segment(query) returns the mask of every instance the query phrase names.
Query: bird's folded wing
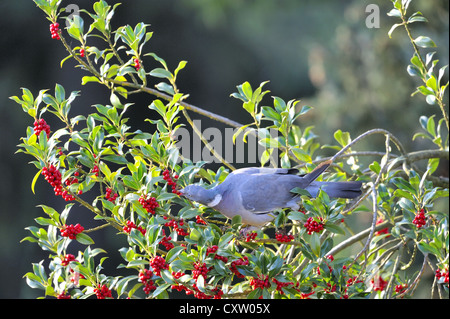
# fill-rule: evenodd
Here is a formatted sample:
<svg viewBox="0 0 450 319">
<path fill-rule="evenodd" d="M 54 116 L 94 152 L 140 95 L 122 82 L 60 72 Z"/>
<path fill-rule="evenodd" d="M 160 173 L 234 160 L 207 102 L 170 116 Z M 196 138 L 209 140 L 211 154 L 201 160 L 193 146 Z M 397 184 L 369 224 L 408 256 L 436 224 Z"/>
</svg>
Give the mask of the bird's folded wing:
<svg viewBox="0 0 450 319">
<path fill-rule="evenodd" d="M 293 175 L 263 174 L 264 175 L 243 176 L 241 182 L 235 184 L 236 190 L 240 192 L 240 197 L 242 201 L 242 205 L 246 210 L 257 213 L 269 212 L 279 208 L 287 207 L 294 196 L 295 195 L 289 191 L 296 186 L 301 178 L 297 176 Z"/>
</svg>

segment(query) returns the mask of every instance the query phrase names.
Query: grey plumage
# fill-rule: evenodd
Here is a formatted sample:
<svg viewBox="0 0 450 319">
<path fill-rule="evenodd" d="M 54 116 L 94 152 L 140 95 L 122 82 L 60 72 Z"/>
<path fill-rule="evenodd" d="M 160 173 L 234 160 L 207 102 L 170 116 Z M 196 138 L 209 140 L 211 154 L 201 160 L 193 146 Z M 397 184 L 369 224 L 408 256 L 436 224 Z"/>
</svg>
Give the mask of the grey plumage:
<svg viewBox="0 0 450 319">
<path fill-rule="evenodd" d="M 272 168 L 246 168 L 235 170 L 220 184 L 210 189 L 206 189 L 198 185 L 190 185 L 181 190 L 181 194 L 189 199 L 211 207 L 230 218 L 236 215 L 241 215 L 243 223 L 260 227 L 269 222 L 274 218 L 271 212 L 277 209 L 284 208 L 298 209 L 298 197 L 290 191 L 296 187 L 307 190 L 313 197 L 317 196 L 320 188 L 331 197 L 348 198 L 355 198 L 361 194 L 361 182 L 318 182 L 314 180 L 330 166 L 331 161 L 326 161 L 318 166 L 310 173 L 303 175 L 297 175 L 298 170 L 294 169 Z"/>
</svg>

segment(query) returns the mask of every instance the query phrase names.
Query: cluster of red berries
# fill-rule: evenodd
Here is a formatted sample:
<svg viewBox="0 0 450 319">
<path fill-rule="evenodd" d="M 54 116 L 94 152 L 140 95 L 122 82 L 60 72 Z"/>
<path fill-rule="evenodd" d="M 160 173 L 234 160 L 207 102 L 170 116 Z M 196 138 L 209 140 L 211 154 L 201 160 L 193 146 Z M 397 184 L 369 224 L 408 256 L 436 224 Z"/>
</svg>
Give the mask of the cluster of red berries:
<svg viewBox="0 0 450 319">
<path fill-rule="evenodd" d="M 109 188 L 106 188 L 106 191 L 105 198 L 109 201 L 114 203 L 116 199 L 118 196 L 118 194 L 114 192 L 111 188 L 107 187 Z"/>
<path fill-rule="evenodd" d="M 74 172 L 74 176 L 68 177 L 65 181 L 66 186 L 70 186 L 70 185 L 79 183 L 79 181 L 77 177 L 79 176 L 79 172 Z"/>
<path fill-rule="evenodd" d="M 334 261 L 334 257 L 333 255 L 330 255 L 326 256 L 326 259 L 329 259 L 331 263 L 332 262 Z M 333 268 L 328 264 L 326 260 L 324 260 L 325 263 L 328 268 L 330 273 L 333 271 Z M 318 266 L 317 269 L 317 274 L 320 275 L 321 273 L 320 268 L 322 266 Z M 344 265 L 345 268 L 342 269 L 346 269 L 346 266 Z"/>
<path fill-rule="evenodd" d="M 294 238 L 294 236 L 290 234 L 290 235 L 285 234 L 281 233 L 277 233 L 275 236 L 275 239 L 280 242 L 287 242 L 285 243 L 292 241 Z"/>
<path fill-rule="evenodd" d="M 74 225 L 72 224 L 68 225 L 64 225 L 62 229 L 61 230 L 61 236 L 66 237 L 67 237 L 70 239 L 76 239 L 76 236 L 80 233 L 84 231 L 84 227 L 79 224 Z"/>
<path fill-rule="evenodd" d="M 445 270 L 442 270 L 438 268 L 435 273 L 435 275 L 438 280 L 442 278 L 443 278 L 444 283 L 449 284 L 449 272 L 448 268 L 445 268 Z"/>
<path fill-rule="evenodd" d="M 387 227 L 385 228 L 380 230 L 375 233 L 376 237 L 377 236 L 385 234 L 389 234 L 389 228 Z M 376 225 L 383 223 L 384 221 L 383 219 L 379 219 L 376 221 Z M 391 236 L 389 235 L 387 236 L 385 237 L 387 238 Z"/>
<path fill-rule="evenodd" d="M 65 182 L 66 186 L 70 186 L 70 185 L 79 183 L 79 181 L 77 177 L 79 176 L 79 174 L 78 172 L 74 172 L 74 177 L 70 177 L 65 180 Z M 62 194 L 61 194 L 66 201 L 70 201 L 75 200 L 75 197 L 72 195 L 67 192 L 69 191 L 63 191 Z M 83 193 L 82 190 L 78 190 L 78 195 L 80 195 Z"/>
<path fill-rule="evenodd" d="M 85 55 L 85 51 L 82 47 L 79 51 L 80 51 L 80 56 L 82 59 Z"/>
<path fill-rule="evenodd" d="M 346 282 L 346 287 L 341 297 L 348 300 L 349 296 L 347 293 L 349 287 L 355 284 L 360 283 L 364 283 L 364 280 L 357 280 L 357 276 L 349 278 Z M 380 277 L 375 280 L 376 281 L 372 280 L 372 284 L 374 288 L 374 291 L 381 290 L 385 289 L 387 282 Z M 323 287 L 323 292 L 328 294 L 337 291 L 337 284 L 332 284 L 328 282 L 324 288 Z M 308 293 L 301 293 L 301 299 L 309 299 L 310 296 L 317 292 L 313 290 Z M 325 257 L 332 262 L 334 261 L 334 258 L 331 254 Z M 300 292 L 299 288 L 299 282 L 294 286 L 292 288 Z M 333 269 L 325 261 L 331 273 Z M 317 268 L 317 274 L 320 275 L 320 265 Z M 318 287 L 317 283 L 313 283 L 312 288 Z M 348 266 L 343 265 L 341 269 L 346 270 Z M 276 282 L 275 280 L 272 281 Z M 294 283 L 289 283 L 292 284 Z"/>
<path fill-rule="evenodd" d="M 206 280 L 207 274 L 213 267 L 212 265 L 210 268 L 207 267 L 205 263 L 199 262 L 194 262 L 193 267 L 194 265 L 194 270 L 192 270 L 192 278 L 196 280 L 201 274 Z"/>
<path fill-rule="evenodd" d="M 213 245 L 213 246 L 207 248 L 206 256 L 208 256 L 210 254 L 215 254 L 214 259 L 221 260 L 225 263 L 229 262 L 228 261 L 228 258 L 217 254 L 216 253 L 218 249 L 218 247 L 217 245 Z"/>
<path fill-rule="evenodd" d="M 174 175 L 172 180 L 171 176 L 169 170 L 167 170 L 167 169 L 163 171 L 163 178 L 168 184 L 172 189 L 172 193 L 176 194 L 177 195 L 181 195 L 180 191 L 178 189 L 177 191 L 177 186 L 176 181 L 178 179 L 178 175 Z M 173 180 L 174 179 L 175 179 L 175 181 Z"/>
<path fill-rule="evenodd" d="M 94 165 L 93 170 L 92 168 L 91 173 L 95 173 L 93 174 L 98 177 L 99 175 L 99 167 L 96 165 Z M 95 158 L 95 155 L 94 156 Z"/>
<path fill-rule="evenodd" d="M 51 165 L 48 166 L 50 167 L 43 167 L 42 170 L 42 175 L 44 175 L 45 179 L 54 189 L 55 195 L 61 195 L 62 193 L 62 178 L 61 173 L 55 166 Z"/>
<path fill-rule="evenodd" d="M 207 248 L 206 256 L 208 256 L 210 254 L 215 254 L 217 252 L 218 248 L 218 246 L 217 245 L 213 245 L 213 246 Z"/>
<path fill-rule="evenodd" d="M 54 24 L 50 24 L 50 30 L 52 39 L 60 40 L 59 31 L 59 23 L 52 23 Z"/>
<path fill-rule="evenodd" d="M 170 287 L 174 290 L 180 291 L 185 290 L 186 295 L 194 295 L 195 298 L 200 299 L 221 299 L 223 294 L 222 290 L 216 287 L 212 289 L 211 288 L 211 292 L 216 293 L 215 295 L 208 295 L 198 289 L 197 285 L 196 284 L 192 284 L 193 290 L 188 289 L 188 288 L 181 284 L 177 284 L 179 285 L 173 285 Z"/>
<path fill-rule="evenodd" d="M 353 285 L 353 284 L 362 283 L 363 283 L 363 280 L 356 280 L 357 278 L 357 276 L 353 276 L 355 277 L 349 278 L 346 282 L 346 286 L 349 287 Z"/>
<path fill-rule="evenodd" d="M 62 266 L 67 266 L 72 261 L 76 261 L 75 256 L 72 254 L 66 254 L 62 260 L 61 263 Z"/>
<path fill-rule="evenodd" d="M 418 214 L 415 217 L 412 223 L 416 225 L 418 229 L 422 227 L 425 226 L 426 222 L 425 212 L 423 208 L 422 208 Z"/>
<path fill-rule="evenodd" d="M 304 226 L 307 230 L 308 235 L 310 235 L 314 232 L 318 232 L 318 233 L 322 231 L 324 227 L 324 225 L 322 217 L 319 217 L 319 222 L 314 219 L 313 217 L 309 217 L 304 225 Z"/>
<path fill-rule="evenodd" d="M 331 283 L 326 283 L 327 287 L 328 288 L 324 288 L 324 292 L 328 294 L 336 291 L 337 287 L 337 285 L 336 284 L 332 285 Z"/>
<path fill-rule="evenodd" d="M 176 279 L 178 279 L 186 274 L 182 272 L 172 272 L 172 276 Z"/>
<path fill-rule="evenodd" d="M 144 288 L 143 289 L 144 293 L 148 295 L 151 291 L 156 290 L 157 287 L 154 284 L 153 280 L 151 280 L 153 274 L 149 269 L 145 269 L 139 273 L 139 281 L 144 284 Z"/>
<path fill-rule="evenodd" d="M 257 236 L 257 232 L 249 232 L 251 233 L 246 233 L 246 237 L 245 241 L 248 242 L 255 240 L 256 236 Z"/>
<path fill-rule="evenodd" d="M 184 221 L 182 218 L 177 222 L 176 220 L 172 219 L 164 224 L 167 227 L 173 227 L 173 228 L 177 233 L 177 234 L 181 236 L 186 236 L 190 234 L 185 229 L 180 226 L 182 226 L 184 225 Z M 167 215 L 162 218 L 167 219 Z"/>
<path fill-rule="evenodd" d="M 380 276 L 377 277 L 371 280 L 371 282 L 373 286 L 373 291 L 383 291 L 386 287 L 388 283 L 388 281 L 382 280 L 384 279 Z"/>
<path fill-rule="evenodd" d="M 50 127 L 43 118 L 38 119 L 40 120 L 35 120 L 34 125 L 34 132 L 39 138 L 41 131 L 45 131 L 48 138 L 50 135 Z"/>
<path fill-rule="evenodd" d="M 61 195 L 65 201 L 71 201 L 75 200 L 75 197 L 68 192 L 69 191 L 64 190 Z"/>
<path fill-rule="evenodd" d="M 205 225 L 207 224 L 202 218 L 200 215 L 197 215 L 196 218 L 196 222 L 197 224 L 201 224 Z"/>
<path fill-rule="evenodd" d="M 195 298 L 200 299 L 221 299 L 223 292 L 222 290 L 216 287 L 210 290 L 212 292 L 216 294 L 214 295 L 208 295 L 203 292 L 200 291 L 195 283 L 192 285 L 193 291 L 182 284 L 171 285 L 171 289 L 181 292 L 181 291 L 185 290 L 186 295 L 194 295 Z M 172 276 L 176 279 L 178 279 L 186 274 L 182 272 L 172 272 Z M 204 272 L 204 270 L 202 266 L 198 266 L 201 268 L 200 272 Z M 207 270 L 206 273 L 205 273 L 201 275 L 206 276 Z"/>
<path fill-rule="evenodd" d="M 49 165 L 49 167 L 42 167 L 42 175 L 44 175 L 47 182 L 53 187 L 55 195 L 61 195 L 65 201 L 72 201 L 76 198 L 67 191 L 63 189 L 61 172 L 53 165 Z M 70 185 L 74 183 L 78 183 L 78 179 L 71 177 L 66 180 L 66 185 Z"/>
<path fill-rule="evenodd" d="M 73 269 L 69 267 L 69 271 L 73 274 L 70 277 L 70 281 L 75 284 L 74 285 L 78 286 L 79 284 L 79 279 L 85 279 L 84 275 L 74 271 Z M 63 266 L 67 266 L 69 265 L 71 261 L 77 261 L 74 255 L 72 254 L 67 254 L 61 258 L 61 265 Z"/>
<path fill-rule="evenodd" d="M 230 270 L 235 274 L 237 278 L 244 278 L 244 274 L 243 276 L 238 270 L 236 266 L 244 266 L 249 265 L 249 261 L 247 256 L 244 256 L 243 258 L 233 261 L 231 264 Z"/>
<path fill-rule="evenodd" d="M 403 293 L 406 289 L 409 286 L 406 284 L 402 285 L 401 283 L 400 285 L 396 285 L 395 288 L 395 292 L 399 294 Z"/>
<path fill-rule="evenodd" d="M 181 292 L 183 290 L 185 290 L 187 295 L 189 290 L 189 289 L 183 285 L 181 284 L 175 284 L 177 285 L 173 285 L 172 284 L 171 289 Z"/>
<path fill-rule="evenodd" d="M 308 293 L 301 293 L 301 299 L 310 299 L 309 297 L 315 293 L 314 289 L 313 291 L 312 291 Z"/>
<path fill-rule="evenodd" d="M 81 279 L 85 279 L 85 276 L 77 272 L 76 272 L 72 269 L 70 269 L 70 271 L 73 275 L 70 277 L 70 281 L 75 285 L 78 286 L 79 284 L 79 280 Z"/>
<path fill-rule="evenodd" d="M 251 278 L 249 284 L 254 288 L 252 289 L 261 288 L 266 288 L 270 287 L 270 283 L 268 277 L 268 275 L 264 276 L 265 275 L 257 275 L 259 276 L 255 278 Z"/>
<path fill-rule="evenodd" d="M 134 62 L 134 66 L 137 72 L 138 71 L 140 71 L 138 70 L 142 67 L 141 66 L 140 62 L 138 58 L 136 58 L 132 61 Z"/>
<path fill-rule="evenodd" d="M 288 286 L 291 285 L 293 286 L 293 288 L 300 292 L 299 288 L 298 290 L 299 285 L 299 281 L 294 287 L 294 283 L 292 282 L 281 282 L 274 278 L 273 279 L 272 281 L 277 285 L 276 290 L 278 291 L 283 295 L 284 293 L 282 289 L 283 288 Z"/>
<path fill-rule="evenodd" d="M 159 205 L 157 201 L 156 202 L 156 198 L 152 197 L 146 198 L 148 197 L 143 195 L 139 198 L 139 202 L 147 212 L 153 215 L 157 214 L 156 213 L 155 209 L 159 207 Z"/>
<path fill-rule="evenodd" d="M 154 256 L 150 261 L 150 265 L 153 269 L 153 271 L 157 276 L 161 276 L 160 275 L 161 270 L 165 269 L 169 269 L 169 265 L 168 265 L 163 257 L 159 256 Z"/>
<path fill-rule="evenodd" d="M 174 244 L 171 242 L 170 241 L 172 240 L 171 236 L 166 237 L 165 235 L 165 231 L 163 229 L 163 236 L 165 236 L 161 239 L 160 244 L 164 246 L 167 251 L 168 251 L 173 248 L 174 248 Z"/>
<path fill-rule="evenodd" d="M 108 288 L 106 284 L 100 286 L 100 283 L 94 290 L 94 292 L 99 300 L 100 299 L 112 298 L 112 294 L 110 289 Z"/>
<path fill-rule="evenodd" d="M 63 292 L 57 295 L 56 298 L 59 299 L 71 299 L 71 295 L 70 294 L 65 292 L 64 290 Z"/>
<path fill-rule="evenodd" d="M 144 235 L 146 234 L 146 230 L 140 226 L 134 225 L 136 224 L 129 220 L 126 222 L 126 226 L 123 227 L 123 230 L 124 232 L 129 234 L 133 228 L 138 230 Z"/>
</svg>

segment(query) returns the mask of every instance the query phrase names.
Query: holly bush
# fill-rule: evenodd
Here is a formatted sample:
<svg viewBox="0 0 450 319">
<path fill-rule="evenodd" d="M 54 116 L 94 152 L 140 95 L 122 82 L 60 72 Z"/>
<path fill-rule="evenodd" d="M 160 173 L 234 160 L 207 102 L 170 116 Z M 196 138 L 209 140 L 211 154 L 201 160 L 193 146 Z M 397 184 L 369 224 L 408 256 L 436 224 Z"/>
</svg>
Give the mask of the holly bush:
<svg viewBox="0 0 450 319">
<path fill-rule="evenodd" d="M 300 106 L 300 101 L 273 97 L 270 103 L 262 102 L 270 90 L 264 90 L 265 82 L 254 88 L 247 82 L 237 86 L 237 92 L 230 95 L 242 102 L 243 111 L 252 117 L 253 123 L 244 125 L 186 102 L 188 95 L 177 88 L 177 77 L 188 62 L 182 61 L 172 71 L 162 57 L 146 50 L 152 35 L 147 24 L 127 25 L 114 29 L 111 22 L 118 5 L 110 6 L 104 1 L 94 2 L 92 11 L 80 10 L 79 14 L 66 16 L 60 0 L 33 0 L 50 22 L 50 36 L 64 46 L 68 53 L 61 63 L 71 60 L 87 74 L 81 78 L 82 85 L 102 85 L 110 90 L 110 100 L 103 104 L 95 104 L 89 115 L 76 115 L 73 107 L 80 92 L 67 93 L 62 85 L 56 84 L 54 90 L 44 89 L 35 94 L 23 87 L 21 97 L 11 96 L 35 122 L 28 127 L 18 150 L 31 156 L 37 172 L 31 184 L 33 192 L 38 178 L 43 176 L 58 197 L 67 202 L 62 212 L 43 204 L 35 225 L 26 228 L 31 234 L 23 240 L 36 243 L 49 254 L 48 259 L 32 264 L 32 270 L 24 276 L 29 286 L 42 290 L 45 297 L 70 298 L 170 298 L 177 291 L 198 298 L 406 298 L 413 297 L 426 271 L 433 271 L 433 280 L 428 282 L 431 298 L 448 295 L 448 178 L 436 174 L 440 162 L 448 159 L 448 115 L 443 97 L 449 83 L 443 83 L 446 66 L 440 67 L 431 49 L 437 45 L 427 36 L 412 37 L 412 25 L 428 21 L 420 12 L 408 13 L 409 1 L 393 0 L 393 9 L 387 14 L 398 21 L 389 32 L 390 37 L 396 28 L 403 28 L 411 42 L 414 52 L 406 71 L 420 83 L 415 94 L 426 96 L 424 101 L 436 110 L 435 115 L 417 117 L 422 130 L 411 138 L 428 141 L 429 148 L 409 153 L 398 138 L 384 128 L 371 129 L 354 138 L 350 132 L 335 131 L 336 145 L 321 145 L 312 127 L 300 127 L 295 120 L 311 110 L 310 106 Z M 332 160 L 333 164 L 324 178 L 328 180 L 359 180 L 364 182 L 363 194 L 355 200 L 331 199 L 323 191 L 315 198 L 306 197 L 301 189 L 294 189 L 301 197 L 301 210 L 295 211 L 285 209 L 278 211 L 275 220 L 257 231 L 245 232 L 239 216 L 230 220 L 208 207 L 194 203 L 180 196 L 179 189 L 194 182 L 213 185 L 222 182 L 235 167 L 221 156 L 194 125 L 189 113 L 206 116 L 234 128 L 233 141 L 253 135 L 266 147 L 259 160 L 262 165 L 279 161 L 283 168 L 295 167 L 306 173 L 325 160 Z M 177 145 L 176 130 L 183 126 L 181 119 L 186 121 L 221 164 L 216 171 L 208 169 L 205 162 L 194 163 L 183 157 Z M 133 105 L 126 102 L 132 94 L 148 95 L 154 99 L 148 107 L 158 116 L 145 119 L 155 126 L 155 131 L 133 130 L 126 123 L 133 114 Z M 107 274 L 102 266 L 109 254 L 90 237 L 91 232 L 101 232 L 114 228 L 117 236 L 108 240 L 117 246 L 123 260 L 117 267 L 124 275 Z M 68 225 L 67 220 L 75 203 L 89 211 L 99 226 L 87 230 L 80 223 Z M 357 143 L 374 135 L 385 137 L 385 149 L 357 150 Z M 347 220 L 352 215 L 371 216 L 366 229 L 356 231 Z M 62 122 L 58 128 L 50 128 L 45 119 L 50 116 L 56 117 Z M 86 247 L 75 253 L 74 241 Z M 325 149 L 337 152 L 333 157 L 324 156 Z M 276 138 L 269 130 L 276 130 Z"/>
</svg>

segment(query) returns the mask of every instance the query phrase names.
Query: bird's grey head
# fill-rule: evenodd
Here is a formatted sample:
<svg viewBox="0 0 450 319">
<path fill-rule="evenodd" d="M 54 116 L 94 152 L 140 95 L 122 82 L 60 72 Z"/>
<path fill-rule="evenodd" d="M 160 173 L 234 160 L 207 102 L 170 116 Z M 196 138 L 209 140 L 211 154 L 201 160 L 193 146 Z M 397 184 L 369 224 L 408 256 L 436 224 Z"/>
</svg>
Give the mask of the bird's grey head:
<svg viewBox="0 0 450 319">
<path fill-rule="evenodd" d="M 222 198 L 221 195 L 212 189 L 206 189 L 199 185 L 189 185 L 180 190 L 181 195 L 189 199 L 200 203 L 212 207 L 218 204 Z"/>
</svg>

